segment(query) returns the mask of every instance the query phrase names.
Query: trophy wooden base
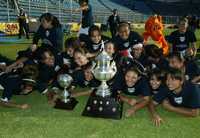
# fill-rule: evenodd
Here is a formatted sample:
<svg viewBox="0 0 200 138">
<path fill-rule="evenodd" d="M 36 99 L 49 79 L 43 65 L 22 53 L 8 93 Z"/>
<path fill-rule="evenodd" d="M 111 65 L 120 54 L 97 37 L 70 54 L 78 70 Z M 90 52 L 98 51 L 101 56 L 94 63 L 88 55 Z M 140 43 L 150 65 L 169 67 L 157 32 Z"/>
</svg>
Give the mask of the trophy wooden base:
<svg viewBox="0 0 200 138">
<path fill-rule="evenodd" d="M 56 103 L 54 107 L 54 108 L 58 109 L 69 110 L 73 110 L 76 105 L 78 102 L 75 98 L 73 98 L 73 97 L 69 99 L 71 100 L 66 103 L 61 100 L 62 99 L 57 99 L 55 103 Z"/>
<path fill-rule="evenodd" d="M 123 107 L 123 102 L 115 98 L 109 97 L 103 97 L 97 96 L 92 94 L 89 98 L 85 108 L 82 114 L 83 116 L 94 117 L 104 118 L 119 119 L 117 120 L 121 119 L 122 115 Z"/>
</svg>

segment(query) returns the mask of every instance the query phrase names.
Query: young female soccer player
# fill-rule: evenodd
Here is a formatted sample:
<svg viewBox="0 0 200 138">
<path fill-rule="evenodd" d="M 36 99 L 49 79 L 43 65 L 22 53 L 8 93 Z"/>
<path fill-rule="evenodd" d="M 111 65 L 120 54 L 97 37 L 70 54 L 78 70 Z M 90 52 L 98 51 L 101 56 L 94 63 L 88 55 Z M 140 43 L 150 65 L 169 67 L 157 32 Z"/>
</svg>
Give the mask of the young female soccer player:
<svg viewBox="0 0 200 138">
<path fill-rule="evenodd" d="M 185 79 L 191 81 L 193 83 L 199 83 L 200 81 L 200 70 L 198 66 L 195 62 L 196 61 L 192 61 L 192 60 L 188 62 L 186 61 L 185 60 L 183 56 L 179 53 L 172 53 L 169 57 L 169 66 L 173 68 L 180 69 L 185 75 Z"/>
<path fill-rule="evenodd" d="M 54 56 L 52 52 L 51 51 L 47 49 L 43 49 L 40 56 L 39 57 L 39 66 L 38 64 L 39 70 L 39 75 L 37 83 L 37 88 L 39 91 L 40 92 L 44 94 L 48 91 L 48 86 L 54 83 L 57 77 L 57 76 L 61 71 L 63 67 L 63 62 L 62 57 L 60 60 L 60 56 Z"/>
<path fill-rule="evenodd" d="M 151 45 L 146 45 L 145 48 L 145 55 L 147 58 L 145 60 L 145 67 L 147 70 L 147 72 L 150 72 L 152 69 L 157 68 L 163 71 L 166 71 L 168 68 L 168 62 L 165 57 L 164 57 L 162 48 L 160 48 L 157 46 L 153 44 L 149 44 Z"/>
<path fill-rule="evenodd" d="M 81 40 L 85 42 L 85 48 L 87 57 L 95 57 L 100 51 L 102 47 L 102 41 L 106 42 L 107 40 L 108 42 L 109 38 L 105 36 L 102 35 L 101 32 L 100 28 L 98 26 L 92 25 L 89 29 L 89 35 L 87 37 L 86 36 L 84 40 Z"/>
<path fill-rule="evenodd" d="M 137 32 L 131 31 L 131 29 L 129 23 L 125 22 L 123 22 L 119 24 L 118 29 L 118 35 L 116 35 L 113 39 L 113 41 L 116 47 L 117 52 L 118 52 L 123 56 L 129 56 L 130 54 L 128 50 L 129 48 L 135 44 L 142 43 L 143 43 L 143 39 Z"/>
<path fill-rule="evenodd" d="M 113 84 L 112 89 L 113 93 L 119 93 L 119 96 L 121 100 L 127 103 L 132 106 L 131 108 L 126 111 L 126 116 L 130 116 L 134 114 L 135 114 L 136 111 L 143 108 L 148 104 L 150 97 L 150 88 L 148 82 L 144 77 L 139 74 L 141 74 L 137 67 L 134 67 L 130 68 L 126 71 L 124 76 L 122 77 L 124 78 L 116 77 L 117 79 Z M 126 95 L 134 96 L 138 96 L 138 99 L 132 98 L 127 97 Z"/>
<path fill-rule="evenodd" d="M 33 51 L 34 51 L 38 48 L 37 45 L 39 41 L 39 39 L 41 39 L 43 44 L 49 45 L 49 49 L 55 54 L 62 51 L 63 47 L 63 35 L 64 37 L 63 31 L 61 25 L 59 21 L 55 16 L 50 13 L 43 13 L 45 14 L 41 15 L 40 20 L 41 24 L 39 28 L 35 34 L 33 38 L 33 43 L 30 48 L 32 52 Z"/>
<path fill-rule="evenodd" d="M 77 71 L 76 70 L 73 74 L 73 78 L 74 80 L 73 84 L 80 87 L 89 87 L 94 88 L 99 86 L 100 85 L 100 81 L 96 80 L 92 72 L 92 64 L 90 61 L 88 64 L 83 66 L 81 70 Z"/>
<path fill-rule="evenodd" d="M 172 52 L 174 53 L 175 52 L 181 53 L 183 56 L 188 57 L 192 56 L 192 57 L 196 56 L 197 49 L 196 44 L 197 39 L 196 38 L 195 33 L 186 28 L 188 28 L 188 20 L 185 18 L 181 18 L 179 22 L 178 23 L 178 30 L 176 30 L 170 34 L 169 39 L 169 43 L 171 43 Z"/>
<path fill-rule="evenodd" d="M 93 20 L 92 7 L 89 3 L 89 0 L 79 0 L 79 2 L 80 8 L 76 9 L 76 11 L 81 11 L 82 13 L 82 17 L 81 21 L 82 25 L 81 28 L 78 33 L 78 36 L 82 34 L 86 34 L 87 36 L 89 27 L 93 25 Z"/>
<path fill-rule="evenodd" d="M 166 84 L 169 90 L 167 91 L 161 91 L 154 95 L 150 104 L 152 114 L 154 118 L 155 124 L 156 122 L 158 126 L 162 121 L 162 120 L 155 110 L 155 106 L 161 103 L 166 110 L 177 113 L 184 116 L 191 117 L 196 117 L 199 115 L 200 101 L 200 92 L 199 94 L 200 89 L 198 85 L 193 84 L 187 81 L 185 81 L 184 75 L 180 70 L 176 69 L 170 69 L 168 73 L 167 72 Z"/>
<path fill-rule="evenodd" d="M 144 66 L 145 64 L 145 58 L 146 60 L 144 48 L 142 43 L 138 43 L 138 44 L 133 45 L 130 50 L 131 50 L 131 55 L 132 57 L 131 58 L 138 61 L 139 62 Z"/>
<path fill-rule="evenodd" d="M 11 99 L 13 95 L 26 95 L 32 92 L 33 89 L 36 83 L 36 79 L 38 75 L 38 71 L 36 66 L 34 65 L 27 65 L 17 73 L 13 73 L 13 72 L 8 74 L 4 74 L 0 76 L 0 83 L 3 87 L 4 88 L 1 100 L 0 101 L 0 105 L 7 107 L 13 107 L 18 108 L 25 109 L 29 107 L 28 104 L 17 104 L 12 102 Z"/>
<path fill-rule="evenodd" d="M 73 55 L 74 61 L 77 65 L 76 69 L 74 70 L 77 70 L 81 69 L 84 65 L 88 64 L 90 60 L 88 58 L 86 55 L 85 51 L 83 51 L 85 50 L 81 48 L 77 48 L 74 50 L 74 54 Z"/>
<path fill-rule="evenodd" d="M 168 91 L 168 88 L 166 86 L 164 82 L 165 76 L 161 70 L 157 69 L 154 69 L 148 74 L 149 78 L 149 82 L 151 89 L 151 93 L 152 97 L 158 93 L 164 92 Z M 154 114 L 154 112 L 150 109 L 152 109 L 150 105 L 149 103 L 148 108 L 150 112 L 153 123 L 157 126 L 159 126 L 161 122 L 163 122 L 162 118 L 160 118 L 160 116 L 156 114 Z"/>
</svg>

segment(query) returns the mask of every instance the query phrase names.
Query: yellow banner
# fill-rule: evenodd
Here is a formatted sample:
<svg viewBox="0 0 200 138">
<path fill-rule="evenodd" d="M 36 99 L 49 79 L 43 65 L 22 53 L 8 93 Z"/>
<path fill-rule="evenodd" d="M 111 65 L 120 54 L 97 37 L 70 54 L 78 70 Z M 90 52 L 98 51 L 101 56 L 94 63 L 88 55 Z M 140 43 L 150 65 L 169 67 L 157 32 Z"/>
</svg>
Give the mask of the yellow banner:
<svg viewBox="0 0 200 138">
<path fill-rule="evenodd" d="M 6 34 L 7 35 L 15 35 L 19 33 L 19 24 L 17 23 L 0 23 L 0 31 Z"/>
</svg>

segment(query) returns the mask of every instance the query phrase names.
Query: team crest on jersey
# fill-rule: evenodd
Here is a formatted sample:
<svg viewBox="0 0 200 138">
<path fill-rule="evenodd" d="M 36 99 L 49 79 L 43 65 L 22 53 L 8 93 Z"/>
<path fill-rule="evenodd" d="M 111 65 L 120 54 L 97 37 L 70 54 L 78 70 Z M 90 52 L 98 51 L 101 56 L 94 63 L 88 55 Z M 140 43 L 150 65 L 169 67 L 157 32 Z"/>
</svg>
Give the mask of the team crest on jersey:
<svg viewBox="0 0 200 138">
<path fill-rule="evenodd" d="M 46 34 L 47 38 L 50 34 L 50 33 L 47 29 Z"/>
<path fill-rule="evenodd" d="M 86 86 L 90 83 L 89 82 L 85 80 L 84 83 Z"/>
<path fill-rule="evenodd" d="M 189 81 L 188 80 L 190 79 L 189 75 L 185 75 L 185 80 Z"/>
<path fill-rule="evenodd" d="M 98 49 L 100 45 L 98 44 L 94 44 L 92 45 L 94 50 L 97 50 Z"/>
<path fill-rule="evenodd" d="M 56 71 L 60 70 L 61 67 L 57 65 L 55 68 L 55 72 Z"/>
<path fill-rule="evenodd" d="M 128 61 L 127 60 L 126 65 L 129 65 L 130 63 L 130 61 Z"/>
<path fill-rule="evenodd" d="M 70 65 L 71 64 L 69 59 L 65 58 L 63 58 L 63 63 L 66 65 Z"/>
<path fill-rule="evenodd" d="M 185 37 L 183 36 L 184 37 L 180 37 L 180 41 L 183 42 L 185 41 Z"/>
<path fill-rule="evenodd" d="M 124 47 L 128 48 L 129 46 L 129 42 L 125 42 L 127 43 L 124 43 Z"/>
<path fill-rule="evenodd" d="M 152 64 L 152 69 L 153 69 L 157 68 L 156 64 Z"/>
<path fill-rule="evenodd" d="M 128 88 L 128 92 L 130 93 L 134 93 L 135 92 L 135 88 L 133 86 L 132 88 Z"/>
<path fill-rule="evenodd" d="M 174 100 L 177 104 L 182 104 L 183 100 L 183 98 L 181 97 L 175 97 Z"/>
<path fill-rule="evenodd" d="M 157 94 L 158 92 L 159 91 L 156 90 L 152 91 L 153 94 Z"/>
</svg>

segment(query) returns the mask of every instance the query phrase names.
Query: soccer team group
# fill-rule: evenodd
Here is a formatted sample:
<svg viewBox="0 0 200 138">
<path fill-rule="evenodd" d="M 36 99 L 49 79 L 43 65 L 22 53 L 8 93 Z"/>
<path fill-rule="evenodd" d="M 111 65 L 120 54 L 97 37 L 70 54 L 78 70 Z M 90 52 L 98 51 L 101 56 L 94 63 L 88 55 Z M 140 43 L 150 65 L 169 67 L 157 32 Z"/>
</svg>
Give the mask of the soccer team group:
<svg viewBox="0 0 200 138">
<path fill-rule="evenodd" d="M 64 43 L 64 49 L 62 49 L 63 45 L 63 31 L 58 19 L 50 13 L 43 14 L 40 18 L 41 25 L 38 30 L 34 35 L 33 39 L 33 43 L 28 49 L 18 52 L 17 59 L 11 63 L 7 63 L 7 60 L 0 59 L 8 65 L 2 64 L 0 66 L 1 69 L 0 82 L 2 89 L 2 95 L 0 105 L 7 107 L 14 107 L 24 109 L 28 108 L 29 104 L 20 104 L 14 103 L 10 100 L 14 94 L 21 95 L 26 95 L 35 90 L 48 97 L 49 104 L 54 105 L 55 101 L 59 97 L 56 93 L 57 89 L 62 89 L 57 82 L 57 76 L 60 74 L 70 74 L 73 79 L 70 89 L 72 91 L 71 96 L 76 97 L 86 95 L 90 95 L 92 91 L 76 92 L 76 87 L 96 89 L 100 85 L 100 81 L 96 79 L 92 73 L 92 63 L 97 55 L 101 52 L 102 48 L 101 42 L 104 41 L 105 45 L 104 49 L 116 63 L 117 69 L 117 73 L 112 79 L 107 82 L 112 92 L 112 96 L 118 98 L 131 107 L 124 112 L 127 117 L 132 116 L 140 109 L 147 108 L 155 125 L 159 125 L 164 121 L 156 111 L 157 105 L 161 105 L 166 110 L 189 117 L 196 117 L 199 115 L 200 101 L 200 70 L 197 63 L 197 57 L 196 38 L 195 33 L 187 29 L 188 25 L 187 19 L 181 18 L 178 24 L 178 29 L 171 33 L 167 39 L 170 46 L 169 54 L 163 55 L 163 49 L 153 44 L 143 43 L 143 37 L 136 32 L 131 30 L 129 23 L 125 22 L 120 22 L 117 26 L 116 34 L 111 38 L 102 35 L 101 29 L 97 26 L 93 25 L 87 26 L 87 19 L 90 15 L 90 7 L 87 2 L 82 2 L 80 6 L 84 16 L 82 20 L 83 26 L 85 23 L 88 30 L 85 34 L 80 33 L 79 37 L 72 37 L 67 39 Z M 43 40 L 41 46 L 38 45 L 39 40 Z M 83 27 L 82 29 L 83 33 L 85 31 Z"/>
</svg>

